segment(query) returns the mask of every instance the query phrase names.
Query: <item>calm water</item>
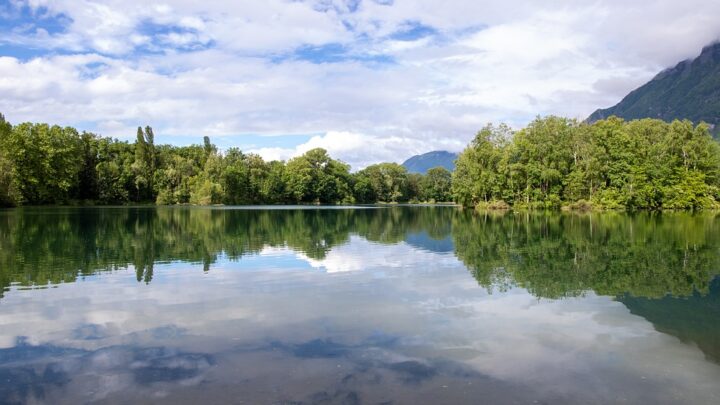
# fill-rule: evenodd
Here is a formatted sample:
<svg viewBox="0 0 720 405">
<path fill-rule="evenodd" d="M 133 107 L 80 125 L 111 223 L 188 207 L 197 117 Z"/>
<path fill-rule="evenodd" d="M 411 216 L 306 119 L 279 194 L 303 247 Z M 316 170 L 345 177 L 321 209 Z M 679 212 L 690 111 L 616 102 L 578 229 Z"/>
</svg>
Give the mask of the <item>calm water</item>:
<svg viewBox="0 0 720 405">
<path fill-rule="evenodd" d="M 0 210 L 0 403 L 245 403 L 362 404 L 519 403 L 720 403 L 720 262 L 720 214 L 527 214 L 483 215 L 448 207 L 411 207 L 335 209 L 275 209 L 191 208 L 108 208 Z"/>
</svg>

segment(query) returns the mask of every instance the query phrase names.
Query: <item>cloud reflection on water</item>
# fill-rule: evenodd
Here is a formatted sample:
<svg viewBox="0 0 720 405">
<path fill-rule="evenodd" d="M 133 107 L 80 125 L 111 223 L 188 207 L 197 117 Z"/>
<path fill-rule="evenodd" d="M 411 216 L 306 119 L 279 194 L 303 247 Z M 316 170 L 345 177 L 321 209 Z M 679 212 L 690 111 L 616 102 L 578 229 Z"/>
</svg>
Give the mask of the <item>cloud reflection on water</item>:
<svg viewBox="0 0 720 405">
<path fill-rule="evenodd" d="M 589 291 L 560 299 L 543 298 L 520 286 L 490 290 L 483 288 L 453 252 L 425 248 L 402 238 L 407 232 L 376 232 L 355 224 L 347 237 L 327 237 L 341 242 L 324 246 L 313 241 L 306 252 L 290 244 L 268 243 L 239 258 L 219 252 L 207 273 L 203 262 L 169 261 L 154 264 L 154 279 L 148 284 L 138 282 L 133 268 L 84 276 L 76 281 L 41 290 L 11 289 L 0 301 L 0 396 L 24 402 L 36 399 L 56 403 L 123 400 L 180 403 L 202 400 L 216 402 L 380 403 L 384 401 L 437 403 L 516 402 L 674 402 L 715 403 L 720 370 L 691 341 L 660 332 L 647 319 L 632 314 L 621 301 Z M 448 235 L 439 231 L 439 241 Z"/>
</svg>

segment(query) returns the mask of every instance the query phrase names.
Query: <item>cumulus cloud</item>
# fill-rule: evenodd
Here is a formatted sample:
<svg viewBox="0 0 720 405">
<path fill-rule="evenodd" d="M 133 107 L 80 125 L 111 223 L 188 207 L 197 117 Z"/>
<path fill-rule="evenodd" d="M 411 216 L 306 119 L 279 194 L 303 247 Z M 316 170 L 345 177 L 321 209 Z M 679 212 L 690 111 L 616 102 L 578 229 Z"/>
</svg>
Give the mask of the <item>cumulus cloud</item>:
<svg viewBox="0 0 720 405">
<path fill-rule="evenodd" d="M 454 0 L 440 5 L 430 0 L 363 1 L 349 2 L 336 0 L 243 2 L 182 0 L 149 6 L 141 1 L 37 0 L 12 2 L 0 7 L 0 110 L 12 121 L 49 121 L 131 140 L 134 126 L 152 124 L 160 141 L 183 143 L 206 136 L 221 137 L 224 145 L 243 144 L 243 135 L 300 135 L 296 147 L 282 148 L 260 145 L 253 150 L 267 158 L 286 159 L 314 147 L 323 147 L 356 169 L 381 160 L 401 161 L 411 155 L 435 149 L 460 150 L 485 123 L 503 121 L 519 128 L 537 115 L 558 114 L 582 119 L 598 107 L 607 107 L 665 67 L 698 54 L 702 46 L 720 38 L 713 16 L 720 15 L 720 3 L 711 0 L 605 1 L 486 1 Z"/>
<path fill-rule="evenodd" d="M 300 144 L 293 148 L 282 148 L 274 147 L 253 149 L 248 152 L 260 154 L 267 160 L 287 160 L 293 157 L 298 156 L 314 148 L 325 148 L 329 154 L 351 164 L 354 170 L 360 170 L 374 163 L 399 161 L 407 157 L 434 149 L 455 150 L 460 150 L 466 143 L 452 138 L 445 140 L 428 140 L 407 136 L 384 136 L 372 135 L 342 131 L 329 131 L 325 134 L 314 136 L 307 141 Z"/>
</svg>

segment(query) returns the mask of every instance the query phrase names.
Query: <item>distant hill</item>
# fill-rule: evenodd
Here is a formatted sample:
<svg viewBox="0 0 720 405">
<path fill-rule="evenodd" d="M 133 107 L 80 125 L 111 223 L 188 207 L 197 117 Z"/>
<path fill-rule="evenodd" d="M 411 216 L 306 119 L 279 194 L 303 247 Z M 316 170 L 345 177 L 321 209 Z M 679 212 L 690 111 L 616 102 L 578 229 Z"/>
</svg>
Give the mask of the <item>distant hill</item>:
<svg viewBox="0 0 720 405">
<path fill-rule="evenodd" d="M 697 58 L 681 62 L 674 67 L 664 70 L 649 82 L 628 94 L 620 103 L 612 107 L 595 111 L 587 120 L 591 122 L 606 118 L 613 115 L 629 120 L 643 118 L 657 118 L 667 121 L 675 119 L 687 119 L 697 122 L 703 121 L 714 126 L 715 134 L 720 130 L 720 42 L 704 48 Z"/>
<path fill-rule="evenodd" d="M 431 168 L 440 166 L 445 168 L 450 171 L 453 171 L 455 167 L 454 160 L 458 158 L 458 154 L 445 151 L 434 151 L 423 154 L 414 156 L 406 160 L 402 165 L 407 169 L 409 173 L 417 173 L 424 174 Z"/>
</svg>

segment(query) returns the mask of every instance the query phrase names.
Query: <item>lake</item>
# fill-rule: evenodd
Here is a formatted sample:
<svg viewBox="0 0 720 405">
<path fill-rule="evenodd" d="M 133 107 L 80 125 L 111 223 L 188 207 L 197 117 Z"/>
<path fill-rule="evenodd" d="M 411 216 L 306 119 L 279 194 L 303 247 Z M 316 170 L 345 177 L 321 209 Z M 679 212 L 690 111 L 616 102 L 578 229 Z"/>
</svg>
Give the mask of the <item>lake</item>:
<svg viewBox="0 0 720 405">
<path fill-rule="evenodd" d="M 627 403 L 720 403 L 720 214 L 714 213 L 478 213 L 451 207 L 184 207 L 30 208 L 0 211 L 0 403 L 237 403 L 256 404 Z"/>
</svg>

